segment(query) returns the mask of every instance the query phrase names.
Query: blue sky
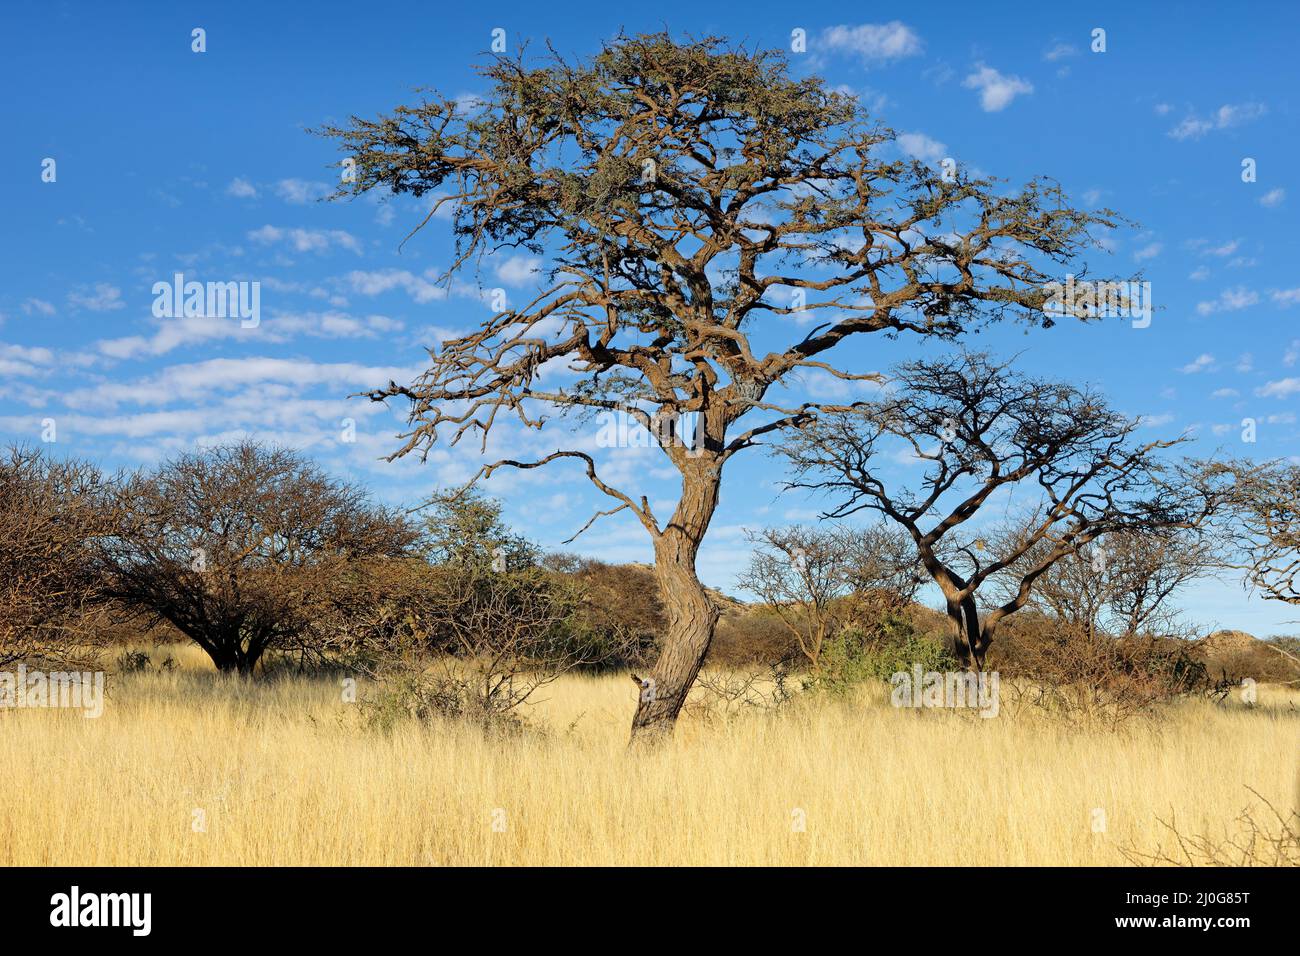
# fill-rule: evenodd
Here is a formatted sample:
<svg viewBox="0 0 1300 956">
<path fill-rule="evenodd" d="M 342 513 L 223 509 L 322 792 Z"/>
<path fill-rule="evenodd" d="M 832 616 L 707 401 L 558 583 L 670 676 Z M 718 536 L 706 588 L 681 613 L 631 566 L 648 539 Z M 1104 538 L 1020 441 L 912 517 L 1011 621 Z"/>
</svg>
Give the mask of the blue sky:
<svg viewBox="0 0 1300 956">
<path fill-rule="evenodd" d="M 438 449 L 426 464 L 379 461 L 394 445 L 396 414 L 347 394 L 419 371 L 426 346 L 481 320 L 484 288 L 522 297 L 530 287 L 529 262 L 503 255 L 447 291 L 430 281 L 449 263 L 446 222 L 434 221 L 399 253 L 397 244 L 427 209 L 417 201 L 318 203 L 338 175 L 336 149 L 304 129 L 409 102 L 417 85 L 468 97 L 482 89 L 472 69 L 501 27 L 512 47 L 526 38 L 583 56 L 621 29 L 721 35 L 789 50 L 792 29 L 806 30 L 809 49 L 791 62 L 851 92 L 901 135 L 897 148 L 933 163 L 945 157 L 1014 182 L 1050 174 L 1083 206 L 1109 205 L 1141 224 L 1087 259 L 1094 273 L 1144 273 L 1159 311 L 1147 329 L 1122 320 L 1032 332 L 1000 327 L 972 341 L 1034 372 L 1097 385 L 1152 438 L 1192 434 L 1194 454 L 1300 456 L 1300 272 L 1295 268 L 1299 73 L 1293 48 L 1300 22 L 1294 3 L 1256 4 L 1247 12 L 1194 4 L 1091 4 L 1080 10 L 959 4 L 742 4 L 744 13 L 706 4 L 444 4 L 374 3 L 255 4 L 6 3 L 0 46 L 7 148 L 0 152 L 6 249 L 0 268 L 0 441 L 40 441 L 54 420 L 52 451 L 132 468 L 199 444 L 250 434 L 299 447 L 388 500 L 412 502 L 477 470 L 477 448 Z M 706 582 L 730 590 L 747 550 L 744 527 L 815 519 L 818 504 L 779 489 L 780 468 L 760 452 L 735 458 L 700 567 Z M 576 469 L 559 466 L 491 481 L 520 531 L 551 547 L 605 506 Z M 262 324 L 243 330 L 236 319 L 155 319 L 152 286 L 181 272 L 196 280 L 260 282 Z M 1250 598 L 1232 581 L 1199 585 L 1183 599 L 1194 621 L 1266 634 L 1296 630 L 1285 608 Z M 609 449 L 601 459 L 608 476 L 661 503 L 674 497 L 666 459 L 652 449 Z M 648 560 L 647 537 L 622 515 L 589 530 L 574 549 L 613 560 Z M 919 351 L 915 341 L 857 343 L 841 357 L 855 371 L 878 370 Z M 592 435 L 503 430 L 496 451 L 542 451 Z M 192 29 L 206 30 L 206 53 L 191 51 Z M 1094 28 L 1105 29 L 1106 52 L 1092 52 Z M 1242 161 L 1255 160 L 1256 182 L 1242 182 Z M 1244 418 L 1256 421 L 1256 442 L 1242 441 Z M 355 420 L 356 441 L 342 441 L 343 419 Z M 53 183 L 41 179 L 45 159 L 55 160 Z"/>
</svg>

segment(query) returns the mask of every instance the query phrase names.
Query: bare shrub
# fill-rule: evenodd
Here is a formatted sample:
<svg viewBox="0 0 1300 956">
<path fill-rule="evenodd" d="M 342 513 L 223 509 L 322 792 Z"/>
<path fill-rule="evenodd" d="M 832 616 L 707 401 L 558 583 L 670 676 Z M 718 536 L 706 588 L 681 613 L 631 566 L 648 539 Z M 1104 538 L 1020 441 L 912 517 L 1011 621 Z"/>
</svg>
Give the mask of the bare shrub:
<svg viewBox="0 0 1300 956">
<path fill-rule="evenodd" d="M 1184 833 L 1173 818 L 1158 821 L 1170 835 L 1172 842 L 1170 846 L 1158 845 L 1153 849 L 1142 850 L 1133 845 L 1120 849 L 1130 862 L 1140 865 L 1150 865 L 1247 867 L 1300 866 L 1300 812 L 1292 808 L 1285 814 L 1252 788 L 1248 788 L 1262 806 L 1246 806 L 1236 820 L 1237 832 L 1221 839 L 1210 835 Z"/>
<path fill-rule="evenodd" d="M 657 580 L 651 568 L 634 564 L 613 564 L 572 555 L 549 555 L 543 562 L 544 566 L 568 575 L 578 593 L 579 603 L 569 623 L 574 642 L 587 645 L 592 662 L 589 667 L 600 669 L 644 666 L 652 662 L 657 654 L 658 644 L 667 622 Z"/>
<path fill-rule="evenodd" d="M 816 673 L 819 669 L 824 646 L 847 628 L 874 629 L 909 604 L 920 582 L 918 558 L 909 538 L 902 531 L 878 525 L 860 529 L 831 525 L 814 527 L 766 528 L 748 535 L 756 547 L 748 566 L 738 579 L 740 586 L 756 595 L 789 632 L 805 663 Z"/>
<path fill-rule="evenodd" d="M 357 660 L 358 669 L 378 683 L 365 703 L 373 719 L 386 726 L 399 716 L 465 721 L 487 729 L 518 729 L 522 724 L 518 709 L 543 687 L 589 659 L 583 648 L 574 644 L 566 627 L 578 601 L 573 586 L 560 575 L 538 567 L 498 572 L 479 563 L 428 567 L 426 588 L 411 605 L 401 623 Z"/>
<path fill-rule="evenodd" d="M 703 723 L 714 723 L 732 719 L 745 713 L 762 712 L 770 713 L 782 709 L 794 699 L 797 692 L 792 683 L 792 676 L 784 663 L 776 663 L 764 669 L 702 671 L 697 680 L 695 691 L 686 706 L 687 714 Z"/>
<path fill-rule="evenodd" d="M 707 659 L 708 666 L 717 669 L 744 669 L 790 663 L 800 656 L 798 645 L 786 624 L 774 613 L 766 607 L 756 607 L 744 611 L 725 614 L 719 620 L 714 641 L 710 647 Z"/>
<path fill-rule="evenodd" d="M 1004 674 L 1003 693 L 1013 708 L 1028 706 L 1040 712 L 1070 721 L 1097 722 L 1114 727 L 1136 717 L 1153 715 L 1161 705 L 1182 696 L 1214 689 L 1203 663 L 1194 656 L 1185 640 L 1138 637 L 1114 638 L 1050 622 L 1032 639 L 1017 644 L 1014 667 Z"/>
</svg>

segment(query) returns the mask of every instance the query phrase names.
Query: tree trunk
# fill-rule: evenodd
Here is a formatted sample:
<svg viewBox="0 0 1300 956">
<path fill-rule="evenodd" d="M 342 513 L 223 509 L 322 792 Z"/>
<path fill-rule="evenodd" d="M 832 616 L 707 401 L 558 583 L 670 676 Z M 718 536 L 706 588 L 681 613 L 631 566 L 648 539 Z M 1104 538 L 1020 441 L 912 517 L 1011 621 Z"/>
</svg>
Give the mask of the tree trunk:
<svg viewBox="0 0 1300 956">
<path fill-rule="evenodd" d="M 225 674 L 236 673 L 243 677 L 251 676 L 261 656 L 261 650 L 252 648 L 245 650 L 237 638 L 213 642 L 212 648 L 206 648 L 218 672 Z"/>
<path fill-rule="evenodd" d="M 963 667 L 974 670 L 982 670 L 987 644 L 986 635 L 982 634 L 977 607 L 974 598 L 969 596 L 961 599 L 948 599 L 947 604 L 947 611 L 950 621 L 953 638 L 954 651 Z"/>
<path fill-rule="evenodd" d="M 972 669 L 978 671 L 983 670 L 985 654 L 987 649 L 984 632 L 982 632 L 977 605 L 973 596 L 969 596 L 962 600 L 962 605 L 965 617 L 967 643 L 970 649 Z"/>
<path fill-rule="evenodd" d="M 697 676 L 713 638 L 719 611 L 696 575 L 695 563 L 699 547 L 717 505 L 720 469 L 715 462 L 702 461 L 684 477 L 681 498 L 669 524 L 655 541 L 655 574 L 667 613 L 668 625 L 658 659 L 647 679 L 639 679 L 640 693 L 631 733 L 633 743 L 653 742 L 670 735 L 688 693 Z"/>
</svg>

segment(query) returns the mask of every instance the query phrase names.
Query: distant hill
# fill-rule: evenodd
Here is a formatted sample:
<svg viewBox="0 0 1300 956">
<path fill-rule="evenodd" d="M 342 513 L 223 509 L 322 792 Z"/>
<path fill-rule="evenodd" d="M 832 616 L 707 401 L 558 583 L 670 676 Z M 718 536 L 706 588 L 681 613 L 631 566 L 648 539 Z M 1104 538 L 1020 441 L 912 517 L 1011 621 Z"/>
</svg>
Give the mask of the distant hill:
<svg viewBox="0 0 1300 956">
<path fill-rule="evenodd" d="M 1225 629 L 1214 632 L 1202 639 L 1195 642 L 1197 647 L 1208 656 L 1222 656 L 1234 653 L 1249 653 L 1258 647 L 1260 640 L 1248 633 L 1237 630 Z"/>
</svg>

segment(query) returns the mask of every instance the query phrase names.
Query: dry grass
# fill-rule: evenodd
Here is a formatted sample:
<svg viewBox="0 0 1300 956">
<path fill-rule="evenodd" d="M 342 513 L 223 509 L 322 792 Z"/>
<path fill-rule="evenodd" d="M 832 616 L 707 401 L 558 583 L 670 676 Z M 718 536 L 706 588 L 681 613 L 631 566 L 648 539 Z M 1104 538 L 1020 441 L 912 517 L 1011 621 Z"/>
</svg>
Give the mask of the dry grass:
<svg viewBox="0 0 1300 956">
<path fill-rule="evenodd" d="M 1126 864 L 1122 848 L 1155 846 L 1168 837 L 1158 820 L 1176 818 L 1187 831 L 1227 837 L 1254 790 L 1280 808 L 1295 806 L 1299 694 L 1263 686 L 1257 708 L 1192 701 L 1177 705 L 1155 724 L 1131 725 L 1120 733 L 1068 728 L 1006 713 L 994 720 L 946 712 L 894 710 L 884 689 L 855 701 L 808 700 L 776 716 L 752 714 L 728 721 L 685 721 L 673 745 L 654 755 L 630 755 L 624 747 L 635 689 L 626 677 L 566 678 L 547 689 L 531 718 L 550 732 L 491 740 L 470 729 L 405 724 L 388 734 L 368 730 L 329 679 L 290 679 L 247 685 L 220 682 L 188 651 L 175 652 L 180 669 L 111 677 L 105 715 L 95 720 L 68 711 L 0 710 L 0 865 L 523 864 Z M 1093 832 L 1094 807 L 1104 809 L 1106 832 Z M 207 830 L 194 826 L 201 809 Z"/>
</svg>

